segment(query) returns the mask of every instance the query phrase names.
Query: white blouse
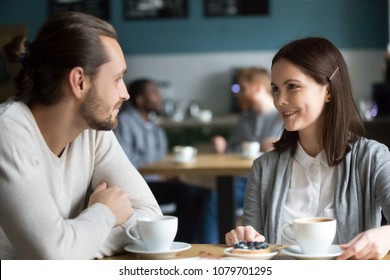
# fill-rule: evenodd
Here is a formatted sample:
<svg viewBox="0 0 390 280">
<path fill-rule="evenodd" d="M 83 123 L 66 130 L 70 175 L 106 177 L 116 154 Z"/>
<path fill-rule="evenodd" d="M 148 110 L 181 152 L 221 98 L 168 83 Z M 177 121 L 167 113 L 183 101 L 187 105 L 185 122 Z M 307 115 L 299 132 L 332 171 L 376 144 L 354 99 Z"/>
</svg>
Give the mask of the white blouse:
<svg viewBox="0 0 390 280">
<path fill-rule="evenodd" d="M 305 217 L 334 217 L 334 196 L 336 183 L 335 168 L 328 165 L 324 149 L 314 158 L 308 155 L 298 142 L 298 148 L 293 160 L 291 183 L 288 192 L 286 202 L 283 208 L 282 237 L 282 244 L 296 244 L 292 230 L 292 220 Z"/>
</svg>

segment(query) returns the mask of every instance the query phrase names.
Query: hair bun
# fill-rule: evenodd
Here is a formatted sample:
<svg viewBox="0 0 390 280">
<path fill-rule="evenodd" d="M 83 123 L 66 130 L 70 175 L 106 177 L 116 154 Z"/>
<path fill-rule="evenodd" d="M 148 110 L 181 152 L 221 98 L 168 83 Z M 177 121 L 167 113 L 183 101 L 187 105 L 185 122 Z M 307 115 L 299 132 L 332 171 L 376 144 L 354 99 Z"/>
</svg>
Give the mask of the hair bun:
<svg viewBox="0 0 390 280">
<path fill-rule="evenodd" d="M 12 63 L 16 63 L 20 62 L 23 63 L 23 60 L 26 55 L 26 53 L 27 47 L 29 43 L 27 39 L 23 36 L 17 36 L 12 39 L 13 40 L 5 45 L 4 45 L 3 49 L 7 57 L 8 61 Z"/>
</svg>

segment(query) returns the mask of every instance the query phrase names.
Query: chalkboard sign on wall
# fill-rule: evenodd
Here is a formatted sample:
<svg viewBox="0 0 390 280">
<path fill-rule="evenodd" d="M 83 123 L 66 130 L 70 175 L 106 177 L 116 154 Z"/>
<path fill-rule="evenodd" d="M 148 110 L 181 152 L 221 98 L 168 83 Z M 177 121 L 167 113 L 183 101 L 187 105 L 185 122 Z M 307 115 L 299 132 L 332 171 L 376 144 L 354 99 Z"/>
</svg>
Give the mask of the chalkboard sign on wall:
<svg viewBox="0 0 390 280">
<path fill-rule="evenodd" d="M 110 20 L 109 13 L 109 0 L 49 0 L 49 15 L 57 12 L 68 11 L 76 11 L 83 12 L 87 14 L 90 14 L 105 20 Z"/>
<path fill-rule="evenodd" d="M 166 18 L 183 18 L 187 17 L 188 13 L 187 0 L 123 0 L 123 7 L 124 15 L 125 19 L 148 19 L 159 18 L 157 19 Z"/>
<path fill-rule="evenodd" d="M 269 13 L 269 0 L 204 0 L 204 13 L 206 17 L 229 17 L 238 16 L 261 15 L 265 15 Z"/>
</svg>

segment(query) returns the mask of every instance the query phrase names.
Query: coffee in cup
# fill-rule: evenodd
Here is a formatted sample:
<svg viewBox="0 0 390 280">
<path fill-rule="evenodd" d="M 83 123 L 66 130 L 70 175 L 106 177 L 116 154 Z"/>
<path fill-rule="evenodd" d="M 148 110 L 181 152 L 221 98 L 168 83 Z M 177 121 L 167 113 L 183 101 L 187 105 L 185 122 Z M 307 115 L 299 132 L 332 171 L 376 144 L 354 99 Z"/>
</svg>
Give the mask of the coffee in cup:
<svg viewBox="0 0 390 280">
<path fill-rule="evenodd" d="M 178 225 L 178 221 L 177 217 L 173 216 L 155 216 L 153 217 L 148 217 L 138 218 L 136 225 L 131 225 L 127 228 L 126 233 L 129 238 L 134 242 L 143 246 L 146 251 L 165 252 L 171 250 L 172 244 L 177 232 Z"/>
<path fill-rule="evenodd" d="M 242 150 L 242 156 L 246 158 L 255 158 L 259 156 L 260 150 L 260 143 L 255 141 L 251 142 L 247 141 L 243 142 L 242 142 L 241 146 Z"/>
<path fill-rule="evenodd" d="M 193 162 L 196 158 L 197 154 L 197 150 L 195 147 L 189 146 L 176 146 L 172 148 L 174 153 L 175 162 L 180 163 L 189 163 Z"/>
<path fill-rule="evenodd" d="M 311 217 L 307 218 L 302 218 L 293 220 L 293 230 L 295 239 L 301 250 L 303 254 L 312 255 L 323 255 L 327 254 L 332 243 L 335 237 L 336 231 L 336 220 L 332 218 L 320 217 Z"/>
</svg>

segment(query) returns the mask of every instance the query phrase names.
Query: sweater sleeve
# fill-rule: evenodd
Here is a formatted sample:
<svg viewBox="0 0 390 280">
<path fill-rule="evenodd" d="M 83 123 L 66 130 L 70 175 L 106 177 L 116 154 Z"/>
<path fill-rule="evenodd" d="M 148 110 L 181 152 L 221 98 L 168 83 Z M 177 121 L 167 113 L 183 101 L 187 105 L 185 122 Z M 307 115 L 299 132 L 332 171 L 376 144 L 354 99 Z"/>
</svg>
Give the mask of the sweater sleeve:
<svg viewBox="0 0 390 280">
<path fill-rule="evenodd" d="M 375 196 L 379 206 L 382 208 L 382 211 L 389 225 L 390 223 L 390 168 L 390 153 L 388 149 L 385 145 L 380 144 L 376 144 L 373 140 L 369 142 L 374 144 L 371 144 L 376 147 L 375 151 L 372 156 L 372 162 L 369 166 L 374 169 L 370 172 L 376 175 L 373 178 L 373 183 L 375 187 Z"/>
<path fill-rule="evenodd" d="M 14 248 L 17 257 L 25 259 L 88 259 L 92 258 L 98 247 L 102 244 L 109 234 L 115 222 L 115 218 L 109 209 L 101 204 L 97 204 L 85 210 L 75 217 L 70 218 L 62 214 L 58 207 L 54 192 L 60 186 L 53 186 L 47 178 L 56 176 L 48 174 L 39 152 L 40 147 L 32 146 L 35 141 L 25 141 L 36 136 L 28 135 L 26 131 L 15 123 L 1 119 L 2 130 L 0 140 L 0 226 L 6 237 L 1 237 L 0 244 L 5 244 L 7 238 Z"/>
<path fill-rule="evenodd" d="M 123 189 L 128 195 L 133 207 L 133 214 L 130 219 L 120 226 L 113 229 L 103 245 L 95 255 L 95 257 L 99 257 L 108 256 L 118 252 L 123 251 L 123 247 L 128 243 L 130 243 L 125 234 L 125 229 L 131 224 L 135 224 L 139 217 L 159 215 L 162 214 L 157 202 L 147 184 L 136 168 L 132 165 L 123 151 L 114 134 L 111 132 L 98 132 L 96 138 L 96 160 L 91 185 L 93 188 L 104 179 L 110 185 L 115 185 Z"/>
</svg>

